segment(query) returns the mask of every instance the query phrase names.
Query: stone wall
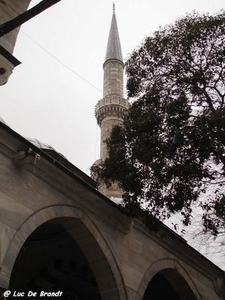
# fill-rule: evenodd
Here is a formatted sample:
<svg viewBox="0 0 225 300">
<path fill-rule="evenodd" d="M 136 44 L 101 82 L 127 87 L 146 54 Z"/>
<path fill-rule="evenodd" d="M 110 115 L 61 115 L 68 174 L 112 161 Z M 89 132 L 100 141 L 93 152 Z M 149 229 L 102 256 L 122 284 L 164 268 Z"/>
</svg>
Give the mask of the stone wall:
<svg viewBox="0 0 225 300">
<path fill-rule="evenodd" d="M 17 1 L 13 0 L 7 0 L 3 1 L 0 1 L 0 25 L 14 18 L 22 13 L 27 10 L 30 0 L 21 0 Z M 19 63 L 13 56 L 7 55 L 7 57 L 0 52 L 0 85 L 2 85 L 6 83 L 13 70 L 14 67 Z M 13 52 L 19 31 L 20 27 L 18 27 L 18 28 L 0 38 L 0 44 L 5 50 L 9 52 L 9 54 L 13 54 Z"/>
<path fill-rule="evenodd" d="M 22 0 L 18 1 L 12 0 L 8 0 L 6 1 L 1 1 L 0 4 L 0 12 L 1 10 L 0 19 L 0 24 L 2 24 L 14 18 L 25 11 L 26 11 L 31 0 Z M 11 32 L 3 36 L 0 40 L 0 44 L 8 51 L 12 54 L 13 52 L 17 37 L 19 31 L 19 27 Z"/>
<path fill-rule="evenodd" d="M 217 267 L 193 249 L 182 239 L 167 228 L 161 224 L 158 232 L 152 232 L 139 221 L 132 219 L 125 214 L 121 208 L 97 191 L 84 180 L 71 171 L 52 157 L 50 153 L 46 154 L 43 149 L 37 148 L 5 125 L 0 122 L 0 277 L 0 288 L 5 289 L 14 289 L 19 286 L 23 288 L 39 287 L 43 289 L 54 287 L 54 282 L 63 289 L 66 285 L 64 275 L 69 273 L 74 278 L 78 277 L 86 282 L 88 278 L 92 278 L 92 285 L 98 299 L 143 299 L 149 284 L 157 273 L 164 277 L 173 288 L 180 299 L 199 300 L 220 300 L 225 298 L 223 271 Z M 76 292 L 85 292 L 85 287 Z M 24 163 L 18 163 L 18 159 L 23 159 Z M 81 268 L 77 265 L 78 261 L 82 262 Z"/>
</svg>

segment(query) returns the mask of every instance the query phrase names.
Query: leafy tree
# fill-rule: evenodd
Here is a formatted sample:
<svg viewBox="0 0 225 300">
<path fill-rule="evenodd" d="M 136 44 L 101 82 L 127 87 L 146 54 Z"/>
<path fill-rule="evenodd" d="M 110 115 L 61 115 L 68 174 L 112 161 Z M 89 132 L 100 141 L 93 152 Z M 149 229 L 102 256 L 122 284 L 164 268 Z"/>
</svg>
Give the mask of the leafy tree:
<svg viewBox="0 0 225 300">
<path fill-rule="evenodd" d="M 102 164 L 93 168 L 108 186 L 116 180 L 124 190 L 123 198 L 127 207 L 134 215 L 138 213 L 140 206 L 145 207 L 148 214 L 162 220 L 169 217 L 175 213 L 180 212 L 185 225 L 190 224 L 193 204 L 201 207 L 203 221 L 206 228 L 217 234 L 220 228 L 225 226 L 225 95 L 225 12 L 221 13 L 215 16 L 194 14 L 187 16 L 147 37 L 142 45 L 132 53 L 126 64 L 128 97 L 133 100 L 125 119 L 123 128 L 118 126 L 113 129 L 111 137 L 107 142 L 109 156 Z"/>
</svg>

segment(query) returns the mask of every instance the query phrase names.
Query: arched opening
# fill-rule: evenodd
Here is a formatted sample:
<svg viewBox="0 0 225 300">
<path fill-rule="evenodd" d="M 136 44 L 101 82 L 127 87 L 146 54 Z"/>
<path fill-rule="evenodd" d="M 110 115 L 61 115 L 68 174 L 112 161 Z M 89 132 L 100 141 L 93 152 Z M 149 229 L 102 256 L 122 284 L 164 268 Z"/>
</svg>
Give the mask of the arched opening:
<svg viewBox="0 0 225 300">
<path fill-rule="evenodd" d="M 36 293 L 38 297 L 42 291 L 47 293 L 54 292 L 63 292 L 59 299 L 94 300 L 107 299 L 111 292 L 115 299 L 119 299 L 118 291 L 116 287 L 115 279 L 107 260 L 98 244 L 93 236 L 90 232 L 79 219 L 67 218 L 58 218 L 47 222 L 38 227 L 26 240 L 21 249 L 15 261 L 10 278 L 9 290 L 25 292 L 26 297 L 29 291 Z"/>
<path fill-rule="evenodd" d="M 179 274 L 177 270 L 173 269 L 166 269 L 159 272 L 153 277 L 148 285 L 146 290 L 144 294 L 143 300 L 163 300 L 167 299 L 180 300 L 197 300 L 197 299 L 190 287 L 183 277 Z"/>
</svg>

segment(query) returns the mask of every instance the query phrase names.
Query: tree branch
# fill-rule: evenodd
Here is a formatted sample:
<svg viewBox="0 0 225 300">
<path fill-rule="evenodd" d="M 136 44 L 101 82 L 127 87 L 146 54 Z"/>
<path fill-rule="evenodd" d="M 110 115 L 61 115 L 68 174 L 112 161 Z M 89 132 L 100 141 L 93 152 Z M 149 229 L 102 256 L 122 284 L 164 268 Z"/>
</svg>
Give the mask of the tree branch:
<svg viewBox="0 0 225 300">
<path fill-rule="evenodd" d="M 207 104 L 208 103 L 209 107 L 213 113 L 214 111 L 215 113 L 215 109 L 212 103 L 211 97 L 210 97 L 204 88 L 200 88 L 197 84 L 196 86 L 202 93 L 205 97 L 206 99 Z"/>
</svg>

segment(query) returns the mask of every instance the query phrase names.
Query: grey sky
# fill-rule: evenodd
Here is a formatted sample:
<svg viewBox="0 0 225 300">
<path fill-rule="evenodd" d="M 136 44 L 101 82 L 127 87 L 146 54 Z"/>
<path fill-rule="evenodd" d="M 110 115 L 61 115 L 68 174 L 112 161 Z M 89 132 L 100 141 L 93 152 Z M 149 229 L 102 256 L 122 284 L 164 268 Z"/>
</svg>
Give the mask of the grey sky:
<svg viewBox="0 0 225 300">
<path fill-rule="evenodd" d="M 102 65 L 104 60 L 112 13 L 112 0 L 106 0 L 60 0 L 62 1 L 22 26 L 17 42 L 14 54 L 22 63 L 16 69 L 6 85 L 0 88 L 1 110 L 0 116 L 7 122 L 10 127 L 25 137 L 34 137 L 49 144 L 64 155 L 74 164 L 88 174 L 91 165 L 99 156 L 99 137 L 100 133 L 94 115 L 95 104 L 102 98 L 103 72 Z M 116 2 L 116 13 L 123 53 L 125 60 L 133 49 L 139 45 L 144 38 L 157 29 L 192 11 L 216 13 L 224 8 L 224 0 L 190 0 L 186 1 L 170 0 L 151 1 L 147 0 L 121 0 Z M 32 6 L 41 1 L 31 0 Z"/>
</svg>

